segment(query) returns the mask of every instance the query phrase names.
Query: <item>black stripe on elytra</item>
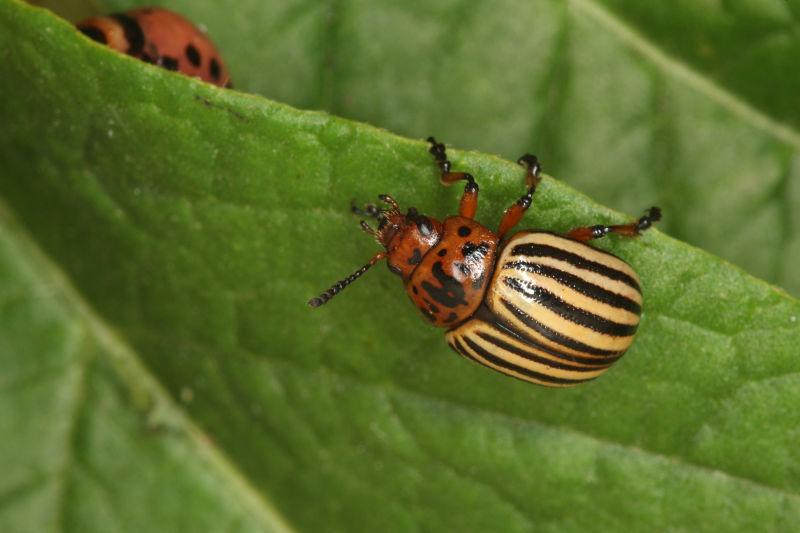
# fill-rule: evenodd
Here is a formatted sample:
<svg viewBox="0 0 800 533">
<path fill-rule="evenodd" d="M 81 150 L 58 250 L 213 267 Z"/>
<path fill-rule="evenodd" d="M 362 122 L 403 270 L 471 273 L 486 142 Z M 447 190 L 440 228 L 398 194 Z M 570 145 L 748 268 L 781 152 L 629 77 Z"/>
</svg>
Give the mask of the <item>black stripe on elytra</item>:
<svg viewBox="0 0 800 533">
<path fill-rule="evenodd" d="M 464 357 L 462 353 L 461 353 L 453 342 L 449 341 L 447 343 L 450 348 L 457 354 L 462 357 Z"/>
<path fill-rule="evenodd" d="M 558 384 L 574 384 L 588 381 L 594 378 L 578 379 L 561 378 L 538 372 L 519 366 L 508 361 L 489 352 L 469 338 L 465 336 L 463 339 L 469 347 L 483 359 L 503 369 L 515 372 L 539 381 Z"/>
<path fill-rule="evenodd" d="M 126 39 L 129 45 L 129 49 L 125 52 L 130 55 L 139 55 L 143 50 L 145 42 L 145 38 L 143 30 L 137 20 L 123 13 L 109 15 L 121 25 Z"/>
<path fill-rule="evenodd" d="M 611 279 L 622 282 L 641 292 L 640 286 L 636 280 L 627 274 L 604 264 L 590 260 L 580 255 L 550 245 L 529 243 L 514 246 L 512 250 L 512 255 L 519 255 L 531 257 L 549 257 L 566 262 L 578 268 L 590 271 L 604 276 Z"/>
<path fill-rule="evenodd" d="M 499 334 L 508 336 L 534 349 L 541 351 L 565 361 L 598 366 L 610 364 L 623 356 L 625 352 L 613 351 L 598 349 L 586 346 L 581 350 L 586 353 L 603 357 L 601 359 L 594 357 L 583 357 L 560 351 L 520 331 L 515 327 L 494 313 L 485 305 L 481 305 L 473 316 L 493 329 Z"/>
<path fill-rule="evenodd" d="M 636 332 L 638 325 L 623 324 L 609 320 L 579 307 L 573 306 L 543 287 L 534 285 L 513 277 L 504 277 L 503 282 L 511 289 L 521 294 L 527 299 L 539 304 L 569 321 L 605 335 L 620 337 L 627 337 L 632 335 Z"/>
<path fill-rule="evenodd" d="M 478 331 L 474 334 L 500 349 L 514 354 L 528 360 L 546 365 L 554 368 L 579 372 L 594 372 L 599 370 L 603 367 L 607 367 L 611 365 L 613 361 L 606 360 L 588 359 L 593 367 L 576 366 L 556 361 L 543 357 L 522 349 L 512 344 L 506 342 L 500 338 L 483 331 Z"/>
<path fill-rule="evenodd" d="M 457 339 L 458 338 L 454 339 L 454 344 L 450 344 L 456 351 L 458 353 L 463 357 L 473 361 L 479 364 L 483 364 L 473 356 L 467 352 L 462 343 Z"/>
<path fill-rule="evenodd" d="M 570 337 L 564 335 L 546 326 L 533 318 L 507 300 L 501 298 L 501 303 L 518 319 L 524 324 L 549 340 L 571 349 L 593 355 L 619 355 L 619 351 L 613 351 L 605 350 L 587 345 Z"/>
<path fill-rule="evenodd" d="M 639 304 L 625 296 L 608 290 L 589 282 L 578 276 L 554 267 L 525 261 L 513 261 L 503 265 L 503 269 L 510 269 L 537 274 L 550 278 L 582 294 L 599 302 L 615 307 L 624 309 L 637 315 L 641 315 L 641 308 Z"/>
</svg>

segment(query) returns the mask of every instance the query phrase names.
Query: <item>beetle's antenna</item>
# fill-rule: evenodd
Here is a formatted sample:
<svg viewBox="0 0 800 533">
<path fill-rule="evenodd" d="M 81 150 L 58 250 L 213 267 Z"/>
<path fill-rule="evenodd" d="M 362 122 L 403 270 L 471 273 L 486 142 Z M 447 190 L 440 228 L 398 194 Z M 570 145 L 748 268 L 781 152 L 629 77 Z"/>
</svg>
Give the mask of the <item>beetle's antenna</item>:
<svg viewBox="0 0 800 533">
<path fill-rule="evenodd" d="M 380 252 L 371 258 L 369 262 L 346 278 L 336 283 L 318 296 L 309 300 L 307 303 L 312 307 L 318 307 L 324 304 L 340 292 L 346 287 L 357 279 L 376 263 L 386 257 L 386 252 Z"/>
</svg>

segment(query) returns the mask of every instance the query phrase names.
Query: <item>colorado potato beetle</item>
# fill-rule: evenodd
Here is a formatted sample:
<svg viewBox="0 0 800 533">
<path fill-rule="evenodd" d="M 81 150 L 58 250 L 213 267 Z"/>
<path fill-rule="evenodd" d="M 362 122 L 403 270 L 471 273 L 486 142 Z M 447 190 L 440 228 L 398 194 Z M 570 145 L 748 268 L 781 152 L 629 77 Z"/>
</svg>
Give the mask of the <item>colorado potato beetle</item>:
<svg viewBox="0 0 800 533">
<path fill-rule="evenodd" d="M 118 51 L 157 65 L 221 86 L 231 88 L 231 84 L 228 72 L 215 46 L 206 34 L 185 18 L 171 11 L 161 8 L 140 8 L 125 12 L 85 19 L 76 25 L 79 30 L 89 37 Z"/>
<path fill-rule="evenodd" d="M 307 303 L 314 308 L 323 305 L 380 260 L 386 259 L 389 269 L 403 279 L 408 296 L 432 325 L 446 329 L 446 341 L 453 350 L 464 357 L 515 378 L 545 386 L 566 387 L 594 379 L 606 370 L 629 349 L 640 321 L 642 298 L 639 276 L 623 259 L 592 246 L 587 242 L 613 233 L 627 237 L 637 236 L 661 218 L 660 208 L 651 207 L 644 216 L 629 224 L 578 227 L 564 234 L 539 230 L 521 231 L 504 240 L 529 207 L 540 178 L 541 167 L 536 157 L 527 153 L 517 161 L 526 168 L 527 192 L 506 210 L 496 233 L 475 221 L 479 188 L 472 174 L 452 171 L 444 146 L 431 137 L 429 150 L 438 166 L 443 185 L 466 181 L 458 214 L 442 221 L 420 214 L 413 206 L 403 215 L 396 201 L 387 194 L 378 197 L 387 207 L 368 205 L 364 211 L 353 206 L 353 211 L 377 219 L 377 229 L 361 220 L 362 229 L 374 237 L 384 250 L 374 255 L 367 264 Z"/>
</svg>

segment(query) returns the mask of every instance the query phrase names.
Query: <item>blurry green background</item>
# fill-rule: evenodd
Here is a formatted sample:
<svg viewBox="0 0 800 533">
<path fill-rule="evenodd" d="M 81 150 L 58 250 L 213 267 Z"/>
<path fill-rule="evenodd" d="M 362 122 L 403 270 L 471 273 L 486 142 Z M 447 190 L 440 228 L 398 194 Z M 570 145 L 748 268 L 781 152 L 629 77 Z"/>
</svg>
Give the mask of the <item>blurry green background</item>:
<svg viewBox="0 0 800 533">
<path fill-rule="evenodd" d="M 49 14 L 13 0 L 0 0 L 0 121 L 0 431 L 0 531 L 509 531 L 796 530 L 800 520 L 800 360 L 798 243 L 800 93 L 798 0 L 649 3 L 590 0 L 513 2 L 189 1 L 163 3 L 207 28 L 228 62 L 237 91 L 224 91 L 112 54 Z M 527 150 L 541 156 L 547 175 L 523 224 L 563 230 L 579 224 L 626 220 L 653 204 L 664 208 L 660 231 L 711 253 L 689 247 L 654 230 L 636 241 L 606 239 L 599 245 L 620 254 L 640 271 L 646 296 L 642 328 L 632 350 L 602 379 L 574 390 L 550 391 L 505 378 L 455 357 L 407 303 L 395 276 L 377 267 L 328 307 L 311 312 L 305 300 L 363 263 L 376 249 L 347 211 L 349 201 L 389 192 L 431 214 L 444 215 L 455 209 L 459 190 L 441 188 L 421 139 L 431 134 L 450 144 L 455 166 L 474 172 L 482 187 L 479 219 L 492 226 L 521 189 L 519 168 L 508 162 Z M 38 3 L 71 20 L 145 3 L 64 0 Z"/>
</svg>

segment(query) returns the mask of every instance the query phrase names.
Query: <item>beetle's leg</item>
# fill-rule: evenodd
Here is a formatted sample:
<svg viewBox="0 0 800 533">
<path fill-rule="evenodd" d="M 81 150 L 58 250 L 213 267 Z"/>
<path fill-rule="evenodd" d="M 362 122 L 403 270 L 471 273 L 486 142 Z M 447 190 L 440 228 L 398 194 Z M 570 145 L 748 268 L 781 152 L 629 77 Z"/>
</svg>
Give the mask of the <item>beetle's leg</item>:
<svg viewBox="0 0 800 533">
<path fill-rule="evenodd" d="M 360 216 L 367 216 L 373 218 L 378 218 L 380 211 L 378 207 L 374 204 L 367 204 L 363 210 L 356 205 L 355 200 L 351 200 L 351 212 Z"/>
<path fill-rule="evenodd" d="M 526 175 L 525 179 L 528 190 L 525 195 L 521 196 L 516 203 L 506 210 L 500 224 L 498 231 L 498 235 L 500 239 L 520 221 L 525 212 L 530 206 L 532 202 L 532 198 L 537 186 L 541 179 L 540 174 L 541 170 L 541 166 L 536 157 L 530 154 L 526 154 L 519 158 L 518 163 L 526 167 Z"/>
<path fill-rule="evenodd" d="M 460 180 L 467 181 L 460 203 L 459 210 L 459 215 L 469 219 L 473 219 L 477 209 L 479 188 L 472 175 L 465 172 L 451 172 L 451 162 L 447 158 L 445 145 L 436 141 L 434 137 L 430 137 L 426 140 L 431 144 L 429 151 L 434 157 L 441 172 L 440 179 L 443 184 L 448 186 Z"/>
<path fill-rule="evenodd" d="M 567 236 L 583 242 L 600 238 L 610 233 L 615 233 L 622 236 L 631 237 L 639 236 L 641 232 L 651 227 L 651 225 L 661 219 L 661 210 L 657 207 L 651 207 L 645 214 L 636 221 L 628 224 L 607 226 L 603 225 L 599 225 L 575 228 L 567 233 Z"/>
</svg>

